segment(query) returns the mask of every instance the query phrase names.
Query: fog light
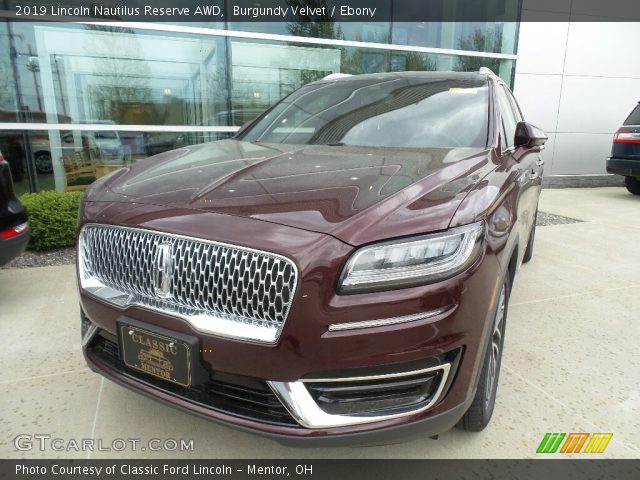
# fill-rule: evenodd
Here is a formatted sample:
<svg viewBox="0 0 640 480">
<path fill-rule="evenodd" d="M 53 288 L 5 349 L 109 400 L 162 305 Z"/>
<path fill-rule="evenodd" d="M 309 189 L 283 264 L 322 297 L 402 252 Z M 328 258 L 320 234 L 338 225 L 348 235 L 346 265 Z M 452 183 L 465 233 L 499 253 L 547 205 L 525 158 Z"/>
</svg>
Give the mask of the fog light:
<svg viewBox="0 0 640 480">
<path fill-rule="evenodd" d="M 443 369 L 406 376 L 359 381 L 308 383 L 309 392 L 320 408 L 327 413 L 335 415 L 362 415 L 391 414 L 418 409 L 431 401 L 443 376 Z"/>
</svg>

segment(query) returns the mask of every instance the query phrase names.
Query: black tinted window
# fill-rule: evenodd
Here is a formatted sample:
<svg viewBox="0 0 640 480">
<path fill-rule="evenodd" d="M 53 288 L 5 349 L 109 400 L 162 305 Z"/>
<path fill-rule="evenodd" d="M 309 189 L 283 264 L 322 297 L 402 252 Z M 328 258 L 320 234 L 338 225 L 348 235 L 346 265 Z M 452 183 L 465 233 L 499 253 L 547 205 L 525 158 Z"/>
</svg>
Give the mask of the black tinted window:
<svg viewBox="0 0 640 480">
<path fill-rule="evenodd" d="M 640 125 L 640 104 L 636 106 L 636 107 L 631 113 L 627 119 L 625 120 L 624 125 Z"/>
<path fill-rule="evenodd" d="M 417 77 L 373 77 L 348 79 L 306 86 L 295 92 L 275 106 L 267 115 L 252 125 L 242 137 L 243 140 L 270 143 L 317 144 L 341 144 L 367 146 L 420 148 L 437 147 L 483 147 L 487 145 L 488 89 L 486 80 L 453 80 L 438 76 L 429 78 Z"/>
</svg>

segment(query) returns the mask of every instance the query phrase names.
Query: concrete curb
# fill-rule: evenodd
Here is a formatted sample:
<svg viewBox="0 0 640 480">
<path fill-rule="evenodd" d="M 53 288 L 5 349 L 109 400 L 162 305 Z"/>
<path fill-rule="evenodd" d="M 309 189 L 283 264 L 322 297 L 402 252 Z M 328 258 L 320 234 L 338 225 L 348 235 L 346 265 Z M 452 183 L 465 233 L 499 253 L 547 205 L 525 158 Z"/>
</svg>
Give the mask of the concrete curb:
<svg viewBox="0 0 640 480">
<path fill-rule="evenodd" d="M 542 187 L 550 189 L 567 188 L 582 188 L 605 187 L 624 187 L 624 177 L 618 175 L 606 174 L 589 174 L 587 175 L 550 175 L 544 177 Z"/>
</svg>

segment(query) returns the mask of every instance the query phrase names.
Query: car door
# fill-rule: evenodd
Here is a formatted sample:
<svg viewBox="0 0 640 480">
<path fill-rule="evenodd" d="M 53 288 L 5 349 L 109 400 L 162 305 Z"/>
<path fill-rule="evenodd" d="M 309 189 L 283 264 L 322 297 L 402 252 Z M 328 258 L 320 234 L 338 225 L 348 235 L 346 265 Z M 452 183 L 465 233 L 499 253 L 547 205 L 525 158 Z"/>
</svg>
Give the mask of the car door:
<svg viewBox="0 0 640 480">
<path fill-rule="evenodd" d="M 514 140 L 517 123 L 522 120 L 522 116 L 516 104 L 510 98 L 511 94 L 502 81 L 496 85 L 496 95 L 500 117 L 502 163 L 515 183 L 517 203 L 516 207 L 517 217 L 515 227 L 517 231 L 522 248 L 519 249 L 519 261 L 524 255 L 524 249 L 534 222 L 541 182 L 541 165 L 537 165 L 536 155 L 528 153 L 528 149 L 514 146 Z"/>
</svg>

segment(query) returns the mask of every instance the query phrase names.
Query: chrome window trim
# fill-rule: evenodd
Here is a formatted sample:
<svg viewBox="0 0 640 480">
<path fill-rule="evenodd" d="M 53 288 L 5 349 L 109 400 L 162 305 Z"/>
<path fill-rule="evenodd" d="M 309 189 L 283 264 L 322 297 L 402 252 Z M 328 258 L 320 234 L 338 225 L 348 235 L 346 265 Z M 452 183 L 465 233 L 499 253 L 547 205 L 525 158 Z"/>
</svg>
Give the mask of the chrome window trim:
<svg viewBox="0 0 640 480">
<path fill-rule="evenodd" d="M 451 369 L 451 363 L 446 363 L 438 366 L 413 371 L 379 375 L 328 379 L 306 379 L 293 382 L 284 382 L 268 381 L 267 383 L 274 393 L 297 422 L 302 426 L 310 429 L 331 428 L 358 425 L 383 421 L 422 413 L 430 408 L 440 400 Z M 399 413 L 387 415 L 364 416 L 338 415 L 327 413 L 320 408 L 306 388 L 305 383 L 314 382 L 347 382 L 374 380 L 403 377 L 432 372 L 440 370 L 443 372 L 438 388 L 429 403 L 419 408 Z"/>
<path fill-rule="evenodd" d="M 293 259 L 272 252 L 195 237 L 142 228 L 90 222 L 83 225 L 78 236 L 77 255 L 79 286 L 83 293 L 95 298 L 121 310 L 133 306 L 169 315 L 183 319 L 199 332 L 237 340 L 252 341 L 262 344 L 275 345 L 278 341 L 291 311 L 299 282 L 299 270 Z M 208 244 L 225 248 L 253 253 L 287 262 L 293 269 L 295 280 L 291 293 L 291 303 L 279 328 L 273 329 L 248 324 L 241 321 L 243 317 L 219 313 L 211 314 L 188 314 L 168 308 L 168 303 L 162 308 L 163 298 L 152 299 L 146 302 L 129 292 L 121 292 L 101 283 L 95 277 L 91 278 L 93 291 L 89 291 L 84 283 L 86 279 L 82 254 L 83 236 L 85 229 L 92 228 L 107 228 L 141 232 L 153 235 L 158 235 L 175 239 Z M 112 298 L 118 295 L 128 297 L 123 306 L 107 299 L 107 294 Z M 105 292 L 102 296 L 98 292 Z"/>
<path fill-rule="evenodd" d="M 330 332 L 351 330 L 358 329 L 374 328 L 375 327 L 395 325 L 405 323 L 413 322 L 430 318 L 443 314 L 451 310 L 455 306 L 449 305 L 433 310 L 410 315 L 371 320 L 331 324 L 328 329 Z"/>
</svg>

